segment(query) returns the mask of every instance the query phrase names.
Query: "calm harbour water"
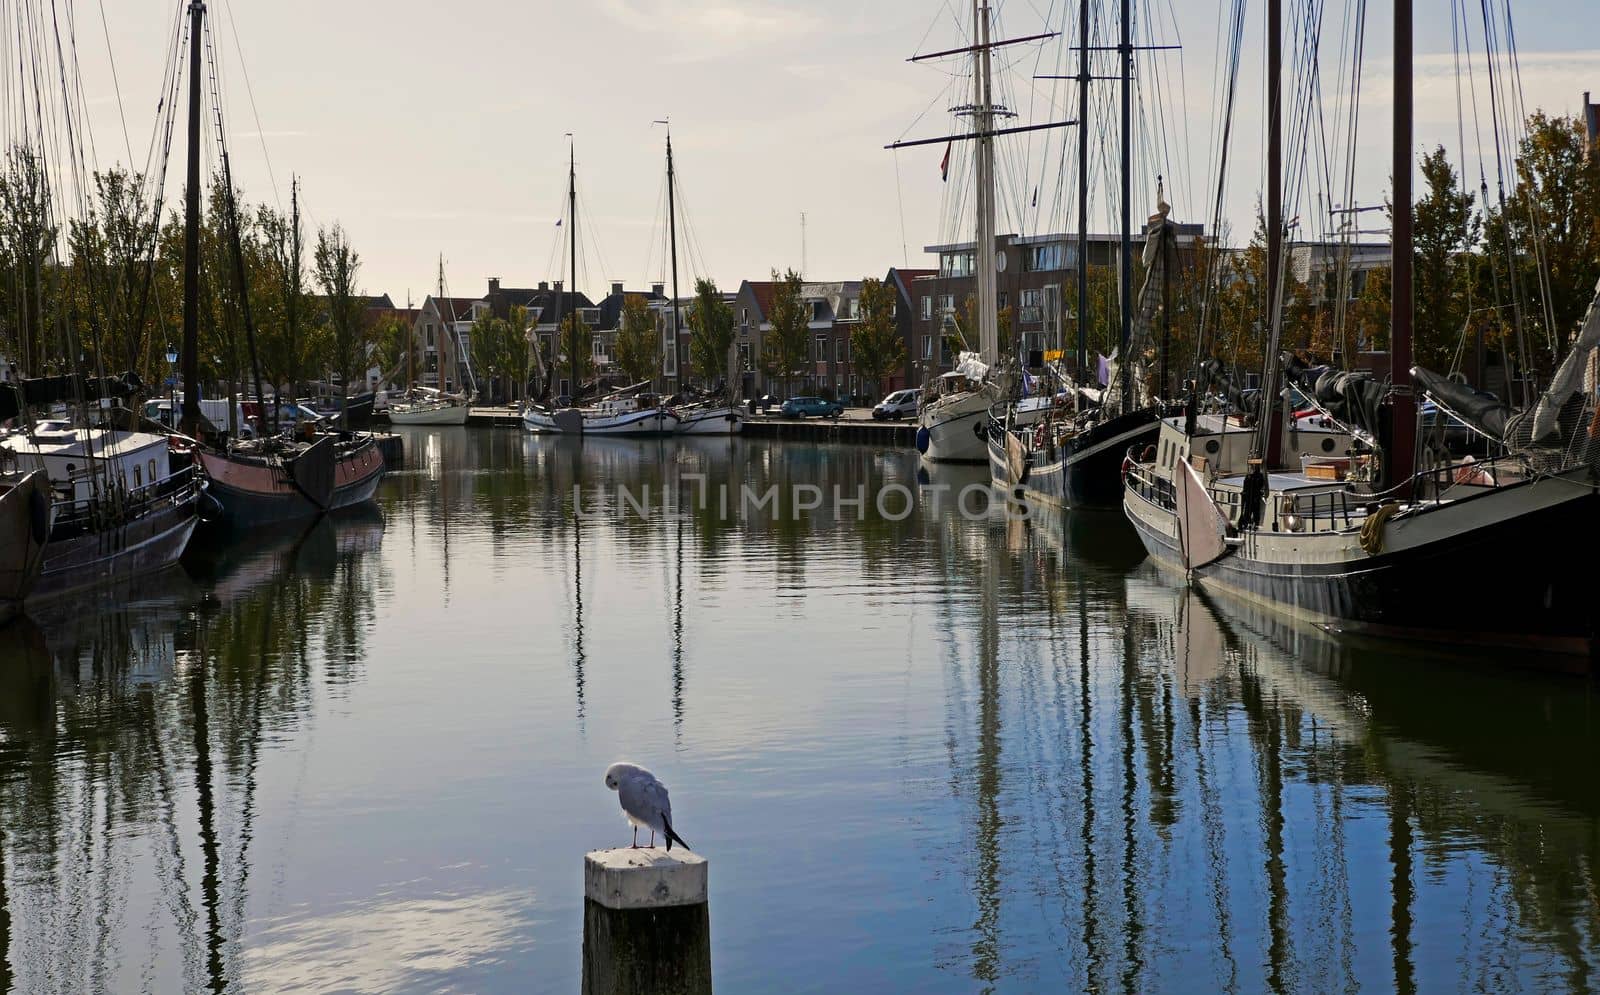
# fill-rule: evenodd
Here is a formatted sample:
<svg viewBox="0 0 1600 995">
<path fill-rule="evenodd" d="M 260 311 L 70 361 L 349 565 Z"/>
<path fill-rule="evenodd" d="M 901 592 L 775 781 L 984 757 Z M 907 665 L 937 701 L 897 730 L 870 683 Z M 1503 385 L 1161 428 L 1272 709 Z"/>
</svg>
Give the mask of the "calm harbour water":
<svg viewBox="0 0 1600 995">
<path fill-rule="evenodd" d="M 711 863 L 714 972 L 724 992 L 1164 990 L 1590 990 L 1600 969 L 1600 782 L 1591 685 L 1377 645 L 1344 644 L 1189 594 L 1147 562 L 1117 516 L 1026 523 L 961 512 L 953 493 L 985 470 L 942 470 L 920 485 L 914 453 L 737 440 L 559 443 L 500 429 L 410 431 L 407 468 L 383 483 L 379 511 L 252 539 L 136 589 L 0 630 L 0 980 L 19 991 L 576 991 L 584 851 L 630 840 L 602 771 L 617 758 L 649 765 L 672 787 L 676 827 Z M 740 510 L 739 487 L 865 487 L 866 507 Z M 602 506 L 646 486 L 682 495 L 690 510 L 670 516 Z M 909 518 L 886 520 L 870 497 L 895 482 L 920 495 Z M 697 473 L 709 478 L 707 508 L 696 507 Z M 575 482 L 588 515 L 573 518 Z"/>
</svg>

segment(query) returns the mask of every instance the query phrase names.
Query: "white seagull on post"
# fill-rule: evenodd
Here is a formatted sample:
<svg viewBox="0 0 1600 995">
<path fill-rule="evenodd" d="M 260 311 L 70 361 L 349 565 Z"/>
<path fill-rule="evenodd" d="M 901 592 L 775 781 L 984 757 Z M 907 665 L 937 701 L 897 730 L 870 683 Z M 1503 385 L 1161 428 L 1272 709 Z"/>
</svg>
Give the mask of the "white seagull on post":
<svg viewBox="0 0 1600 995">
<path fill-rule="evenodd" d="M 607 787 L 618 792 L 621 806 L 634 831 L 632 847 L 637 848 L 637 830 L 642 827 L 651 830 L 651 847 L 658 832 L 666 839 L 666 849 L 670 851 L 675 841 L 686 849 L 692 849 L 671 827 L 671 806 L 667 787 L 649 771 L 632 763 L 619 762 L 611 765 L 605 773 L 605 783 Z"/>
</svg>

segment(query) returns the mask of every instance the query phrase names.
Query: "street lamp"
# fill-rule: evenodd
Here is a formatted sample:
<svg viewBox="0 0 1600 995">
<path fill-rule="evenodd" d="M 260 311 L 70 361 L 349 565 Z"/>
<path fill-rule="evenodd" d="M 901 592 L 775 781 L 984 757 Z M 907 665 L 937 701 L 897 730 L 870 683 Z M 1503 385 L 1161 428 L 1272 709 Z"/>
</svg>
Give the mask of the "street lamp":
<svg viewBox="0 0 1600 995">
<path fill-rule="evenodd" d="M 170 412 L 170 424 L 175 430 L 178 426 L 178 405 L 177 382 L 175 368 L 178 357 L 177 349 L 169 344 L 166 351 L 166 359 L 169 364 L 169 383 L 171 387 L 172 397 Z"/>
</svg>

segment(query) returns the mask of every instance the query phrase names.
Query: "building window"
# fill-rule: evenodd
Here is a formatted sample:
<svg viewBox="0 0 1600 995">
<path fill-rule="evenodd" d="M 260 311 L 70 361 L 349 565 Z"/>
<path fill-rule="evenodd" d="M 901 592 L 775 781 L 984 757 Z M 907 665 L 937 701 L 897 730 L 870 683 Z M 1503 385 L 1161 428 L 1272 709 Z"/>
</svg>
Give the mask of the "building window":
<svg viewBox="0 0 1600 995">
<path fill-rule="evenodd" d="M 435 340 L 434 326 L 430 323 L 425 326 L 426 334 L 426 344 L 427 348 L 435 348 L 436 343 Z"/>
<path fill-rule="evenodd" d="M 922 360 L 927 361 L 932 360 L 933 351 L 933 347 L 936 340 L 935 336 L 929 335 L 923 337 L 922 344 Z"/>
<path fill-rule="evenodd" d="M 1064 269 L 1067 261 L 1066 247 L 1064 243 L 1054 242 L 1029 246 L 1023 256 L 1023 267 L 1025 272 L 1044 272 Z"/>
<path fill-rule="evenodd" d="M 738 347 L 739 366 L 741 370 L 748 371 L 752 369 L 750 354 L 750 347 L 748 343 L 740 343 Z"/>
<path fill-rule="evenodd" d="M 923 320 L 930 320 L 932 317 L 932 311 L 933 297 L 924 295 L 921 299 L 921 315 Z"/>
<path fill-rule="evenodd" d="M 749 314 L 748 307 L 741 307 L 741 323 L 748 326 L 749 320 Z"/>
<path fill-rule="evenodd" d="M 592 353 L 594 357 L 599 358 L 605 356 L 605 345 L 603 341 L 597 339 L 592 341 Z"/>
<path fill-rule="evenodd" d="M 945 316 L 950 316 L 954 314 L 954 295 L 946 294 L 939 297 L 939 302 L 941 314 Z"/>
<path fill-rule="evenodd" d="M 846 354 L 847 337 L 841 336 L 835 339 L 835 361 L 843 363 L 847 358 Z"/>
<path fill-rule="evenodd" d="M 940 276 L 945 278 L 970 276 L 974 273 L 975 261 L 975 250 L 967 250 L 941 253 Z"/>
<path fill-rule="evenodd" d="M 677 349 L 674 334 L 669 330 L 663 338 L 664 376 L 676 376 L 678 368 L 677 363 Z"/>
<path fill-rule="evenodd" d="M 826 337 L 818 335 L 815 339 L 815 361 L 818 363 L 825 363 L 827 358 L 827 353 L 826 349 L 827 341 Z"/>
<path fill-rule="evenodd" d="M 1004 290 L 997 293 L 997 310 L 1004 310 L 1008 304 L 1008 294 Z"/>
</svg>

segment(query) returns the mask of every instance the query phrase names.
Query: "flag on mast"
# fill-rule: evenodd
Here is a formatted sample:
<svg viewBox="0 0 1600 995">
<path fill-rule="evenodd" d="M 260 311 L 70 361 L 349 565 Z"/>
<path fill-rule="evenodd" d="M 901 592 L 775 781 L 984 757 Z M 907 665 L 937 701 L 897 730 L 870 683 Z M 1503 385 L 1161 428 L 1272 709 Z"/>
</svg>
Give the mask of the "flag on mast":
<svg viewBox="0 0 1600 995">
<path fill-rule="evenodd" d="M 949 163 L 953 142 L 947 142 L 947 147 L 940 164 L 941 175 L 942 181 L 948 182 Z"/>
</svg>

